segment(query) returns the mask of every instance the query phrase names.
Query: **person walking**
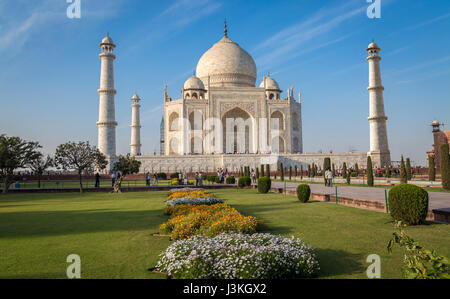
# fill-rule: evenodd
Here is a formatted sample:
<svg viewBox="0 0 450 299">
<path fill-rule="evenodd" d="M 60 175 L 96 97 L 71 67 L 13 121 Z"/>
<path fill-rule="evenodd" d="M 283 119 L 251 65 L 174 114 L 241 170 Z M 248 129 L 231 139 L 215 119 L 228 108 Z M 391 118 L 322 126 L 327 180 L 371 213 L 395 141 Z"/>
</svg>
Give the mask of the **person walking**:
<svg viewBox="0 0 450 299">
<path fill-rule="evenodd" d="M 146 186 L 150 186 L 151 180 L 151 175 L 149 171 L 146 176 Z"/>
<path fill-rule="evenodd" d="M 100 187 L 100 174 L 97 172 L 95 176 L 95 187 L 98 188 Z"/>
<path fill-rule="evenodd" d="M 252 172 L 251 175 L 253 184 L 256 184 L 256 174 L 254 170 L 252 168 Z"/>
<path fill-rule="evenodd" d="M 159 178 L 157 173 L 155 173 L 154 176 L 153 186 L 157 186 L 158 184 L 158 180 Z"/>
</svg>

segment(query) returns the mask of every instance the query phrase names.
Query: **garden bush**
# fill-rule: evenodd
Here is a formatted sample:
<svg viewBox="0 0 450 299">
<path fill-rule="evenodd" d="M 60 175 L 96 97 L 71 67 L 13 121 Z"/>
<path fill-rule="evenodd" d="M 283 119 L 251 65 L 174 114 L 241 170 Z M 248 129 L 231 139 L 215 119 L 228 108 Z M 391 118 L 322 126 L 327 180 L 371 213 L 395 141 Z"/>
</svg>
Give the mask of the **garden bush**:
<svg viewBox="0 0 450 299">
<path fill-rule="evenodd" d="M 236 180 L 234 176 L 230 176 L 226 178 L 226 184 L 230 184 L 232 185 L 236 183 Z"/>
<path fill-rule="evenodd" d="M 311 189 L 310 189 L 309 185 L 305 184 L 300 184 L 297 188 L 297 196 L 299 200 L 303 203 L 305 203 L 309 201 L 311 193 Z"/>
<path fill-rule="evenodd" d="M 170 179 L 178 179 L 179 175 L 179 173 L 173 173 L 170 175 Z"/>
<path fill-rule="evenodd" d="M 243 176 L 245 177 L 240 177 L 238 181 L 238 186 L 241 188 L 250 187 L 251 185 L 251 178 L 249 177 Z"/>
<path fill-rule="evenodd" d="M 271 179 L 267 177 L 262 177 L 258 179 L 258 192 L 260 193 L 264 193 L 264 194 L 269 192 L 271 187 Z"/>
<path fill-rule="evenodd" d="M 249 216 L 244 216 L 235 209 L 223 203 L 222 204 L 206 205 L 182 205 L 176 206 L 171 209 L 172 216 L 168 221 L 160 226 L 160 231 L 164 233 L 170 233 L 172 240 L 187 239 L 194 235 L 201 234 L 207 236 L 214 236 L 223 232 L 255 233 L 258 223 L 255 217 Z"/>
<path fill-rule="evenodd" d="M 157 176 L 158 174 L 158 179 L 163 180 L 167 180 L 167 174 L 165 173 L 158 173 Z"/>
<path fill-rule="evenodd" d="M 392 217 L 397 221 L 401 221 L 410 225 L 415 225 L 424 223 L 428 212 L 428 204 L 429 202 L 428 193 L 423 189 L 414 185 L 402 184 L 391 189 L 389 193 L 389 209 Z"/>
<path fill-rule="evenodd" d="M 320 269 L 317 259 L 311 247 L 307 245 L 300 239 L 278 237 L 268 234 L 258 234 L 248 235 L 232 233 L 225 233 L 214 237 L 210 237 L 198 235 L 186 240 L 177 241 L 169 246 L 161 255 L 156 267 L 160 272 L 165 272 L 178 279 L 280 279 L 316 277 Z"/>
</svg>

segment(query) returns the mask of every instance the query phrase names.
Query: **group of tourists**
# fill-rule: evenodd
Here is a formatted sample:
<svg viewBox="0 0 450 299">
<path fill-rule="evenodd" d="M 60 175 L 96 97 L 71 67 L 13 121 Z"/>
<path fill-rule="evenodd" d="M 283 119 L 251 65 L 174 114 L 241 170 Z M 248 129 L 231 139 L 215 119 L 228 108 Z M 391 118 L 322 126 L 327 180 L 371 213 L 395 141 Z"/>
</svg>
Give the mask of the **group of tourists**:
<svg viewBox="0 0 450 299">
<path fill-rule="evenodd" d="M 146 186 L 150 186 L 151 184 L 151 177 L 152 177 L 150 172 L 147 172 L 146 177 Z M 158 181 L 159 177 L 157 173 L 156 172 L 153 176 L 153 186 L 157 186 L 158 185 Z"/>
</svg>

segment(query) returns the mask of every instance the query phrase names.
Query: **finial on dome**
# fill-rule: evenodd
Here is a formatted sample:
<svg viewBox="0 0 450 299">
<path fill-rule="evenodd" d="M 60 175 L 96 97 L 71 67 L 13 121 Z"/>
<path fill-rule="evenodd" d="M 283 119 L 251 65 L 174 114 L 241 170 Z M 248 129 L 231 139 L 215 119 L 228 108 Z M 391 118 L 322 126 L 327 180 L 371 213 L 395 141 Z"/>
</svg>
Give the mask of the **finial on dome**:
<svg viewBox="0 0 450 299">
<path fill-rule="evenodd" d="M 224 36 L 227 37 L 228 37 L 227 22 L 225 18 L 224 23 Z"/>
</svg>

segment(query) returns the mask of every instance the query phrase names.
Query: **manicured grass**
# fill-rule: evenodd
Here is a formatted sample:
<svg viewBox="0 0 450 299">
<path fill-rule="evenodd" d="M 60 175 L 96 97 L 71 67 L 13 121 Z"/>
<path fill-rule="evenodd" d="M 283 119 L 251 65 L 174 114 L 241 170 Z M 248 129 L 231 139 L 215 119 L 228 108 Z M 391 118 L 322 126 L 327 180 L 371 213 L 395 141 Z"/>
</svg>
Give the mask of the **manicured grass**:
<svg viewBox="0 0 450 299">
<path fill-rule="evenodd" d="M 81 255 L 82 278 L 164 278 L 163 275 L 151 273 L 148 269 L 155 266 L 158 256 L 170 243 L 167 237 L 154 237 L 159 225 L 168 219 L 162 213 L 166 192 L 141 192 L 115 195 L 106 193 L 66 194 L 13 194 L 0 197 L 0 278 L 65 278 L 67 256 L 71 254 Z M 377 254 L 381 256 L 383 278 L 401 278 L 402 254 L 401 249 L 395 249 L 393 257 L 387 254 L 386 245 L 394 229 L 387 214 L 317 202 L 302 204 L 293 197 L 277 194 L 259 194 L 252 190 L 232 190 L 214 190 L 214 194 L 245 215 L 251 215 L 263 220 L 268 226 L 268 233 L 300 237 L 316 248 L 322 270 L 320 278 L 364 278 L 368 264 L 364 261 L 369 254 Z M 436 250 L 443 255 L 450 256 L 449 240 L 450 226 L 434 224 L 407 228 L 408 232 L 423 245 Z"/>
</svg>

